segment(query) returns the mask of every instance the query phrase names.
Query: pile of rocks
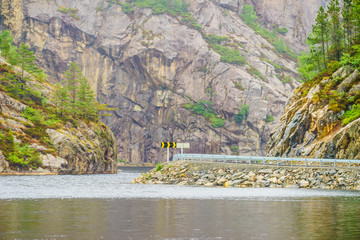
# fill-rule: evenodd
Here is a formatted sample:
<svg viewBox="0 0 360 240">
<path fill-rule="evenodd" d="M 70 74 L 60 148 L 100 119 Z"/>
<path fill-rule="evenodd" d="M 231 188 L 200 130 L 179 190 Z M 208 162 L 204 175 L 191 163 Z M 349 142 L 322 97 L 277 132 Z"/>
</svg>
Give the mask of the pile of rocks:
<svg viewBox="0 0 360 240">
<path fill-rule="evenodd" d="M 161 170 L 154 169 L 133 180 L 133 183 L 156 184 L 202 185 L 209 187 L 217 186 L 232 187 L 257 187 L 262 188 L 266 187 L 275 188 L 307 188 L 330 189 L 337 189 L 360 190 L 360 169 L 347 169 L 321 168 L 287 167 L 252 165 L 245 165 L 216 163 L 212 164 L 208 163 L 200 163 L 188 161 L 179 161 L 164 165 Z"/>
</svg>

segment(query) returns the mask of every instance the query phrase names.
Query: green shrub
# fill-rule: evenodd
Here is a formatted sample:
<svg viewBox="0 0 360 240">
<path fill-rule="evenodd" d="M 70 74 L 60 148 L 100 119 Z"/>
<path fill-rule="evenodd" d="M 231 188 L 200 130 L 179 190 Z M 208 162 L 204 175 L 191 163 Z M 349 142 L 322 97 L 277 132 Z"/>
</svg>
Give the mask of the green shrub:
<svg viewBox="0 0 360 240">
<path fill-rule="evenodd" d="M 127 3 L 123 3 L 125 4 L 122 4 L 122 11 L 127 14 L 133 14 L 135 10 L 134 9 L 131 4 Z"/>
<path fill-rule="evenodd" d="M 42 123 L 44 122 L 44 118 L 43 113 L 38 110 L 33 108 L 29 106 L 28 105 L 22 114 L 22 116 L 32 122 Z"/>
<path fill-rule="evenodd" d="M 211 45 L 220 44 L 225 41 L 225 42 L 229 40 L 228 37 L 224 36 L 220 36 L 213 34 L 208 34 L 210 35 L 205 34 L 205 38 Z"/>
<path fill-rule="evenodd" d="M 282 34 L 286 34 L 288 31 L 288 29 L 286 28 L 280 28 L 279 30 L 278 28 L 278 33 Z"/>
<path fill-rule="evenodd" d="M 71 8 L 67 8 L 62 6 L 58 8 L 57 11 L 63 13 L 68 14 L 73 18 L 77 20 L 79 20 L 79 17 L 77 16 L 78 12 L 78 9 Z"/>
<path fill-rule="evenodd" d="M 353 105 L 351 109 L 345 112 L 345 114 L 343 116 L 342 125 L 346 125 L 355 120 L 359 118 L 360 116 L 360 104 L 355 104 L 357 105 Z"/>
<path fill-rule="evenodd" d="M 20 146 L 20 145 L 16 143 L 15 145 L 14 152 L 10 153 L 8 159 L 9 157 L 9 161 L 12 166 L 24 167 L 26 168 L 30 167 L 34 169 L 35 169 L 40 166 L 41 166 L 40 153 L 29 147 L 29 145 Z"/>
<path fill-rule="evenodd" d="M 122 159 L 118 159 L 118 163 L 119 162 L 126 164 L 127 164 L 126 160 Z"/>
<path fill-rule="evenodd" d="M 215 128 L 219 128 L 224 126 L 225 124 L 225 123 L 224 119 L 218 118 L 216 116 L 212 116 L 211 118 L 210 116 L 210 120 L 209 118 L 211 125 Z"/>
<path fill-rule="evenodd" d="M 200 100 L 199 102 L 192 104 L 185 104 L 184 107 L 189 110 L 198 115 L 202 115 L 205 119 L 208 119 L 213 127 L 217 128 L 222 127 L 225 125 L 225 121 L 222 119 L 217 117 L 214 110 L 212 108 L 212 103 L 213 102 L 209 101 Z"/>
<path fill-rule="evenodd" d="M 155 172 L 156 170 L 156 172 L 161 170 L 163 168 L 163 164 L 161 163 L 157 163 L 156 166 Z"/>
<path fill-rule="evenodd" d="M 185 15 L 188 11 L 188 5 L 182 0 L 132 0 L 128 2 L 130 2 L 135 6 L 139 7 L 140 8 L 150 8 L 152 9 L 154 14 L 168 13 L 174 15 Z"/>
<path fill-rule="evenodd" d="M 237 82 L 235 85 L 236 88 L 243 91 L 247 89 L 246 88 L 242 86 L 241 82 Z"/>
<path fill-rule="evenodd" d="M 274 117 L 272 115 L 268 114 L 267 113 L 265 122 L 270 123 L 268 122 L 273 122 L 274 121 Z"/>
<path fill-rule="evenodd" d="M 266 80 L 265 76 L 262 75 L 258 69 L 250 65 L 249 73 L 254 76 L 254 75 L 258 77 L 260 79 L 264 81 L 266 81 Z"/>
<path fill-rule="evenodd" d="M 212 45 L 213 50 L 219 54 L 220 54 L 221 58 L 221 61 L 238 65 L 242 65 L 246 64 L 246 60 L 244 56 L 241 55 L 239 51 L 234 49 L 230 49 L 226 47 L 222 46 L 218 44 L 213 44 L 215 45 Z"/>
<path fill-rule="evenodd" d="M 238 153 L 239 151 L 239 147 L 236 145 L 234 145 L 230 147 L 230 150 L 234 153 Z"/>
<path fill-rule="evenodd" d="M 257 15 L 255 11 L 254 12 L 254 7 L 251 5 L 249 5 L 245 4 L 243 10 L 243 14 L 240 15 L 241 17 L 247 25 L 252 26 L 254 26 L 257 19 Z"/>
<path fill-rule="evenodd" d="M 12 130 L 4 129 L 0 131 L 3 137 L 0 140 L 0 149 L 6 158 L 7 157 L 8 157 L 10 153 L 14 151 L 14 138 Z"/>
<path fill-rule="evenodd" d="M 69 8 L 67 8 L 62 6 L 57 9 L 57 11 L 64 13 L 71 13 L 75 14 L 79 12 L 78 11 L 77 9 Z"/>
<path fill-rule="evenodd" d="M 246 105 L 242 105 L 242 107 L 240 108 L 238 113 L 235 118 L 235 122 L 239 124 L 241 124 L 243 120 L 247 118 L 249 111 L 249 106 L 247 103 Z"/>
</svg>

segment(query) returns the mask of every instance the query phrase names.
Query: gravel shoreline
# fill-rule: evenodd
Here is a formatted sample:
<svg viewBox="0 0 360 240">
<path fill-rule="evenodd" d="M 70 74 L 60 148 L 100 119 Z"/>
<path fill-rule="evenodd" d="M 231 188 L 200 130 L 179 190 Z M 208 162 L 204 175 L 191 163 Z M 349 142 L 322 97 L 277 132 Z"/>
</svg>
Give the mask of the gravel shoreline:
<svg viewBox="0 0 360 240">
<path fill-rule="evenodd" d="M 189 185 L 196 185 L 210 187 L 228 187 L 289 188 L 335 189 L 360 190 L 360 168 L 337 168 L 301 167 L 270 166 L 256 165 L 229 164 L 225 163 L 204 163 L 189 161 L 175 161 L 177 162 L 165 163 L 161 169 L 157 171 L 155 168 L 132 181 L 133 183 L 150 184 L 166 184 Z"/>
</svg>

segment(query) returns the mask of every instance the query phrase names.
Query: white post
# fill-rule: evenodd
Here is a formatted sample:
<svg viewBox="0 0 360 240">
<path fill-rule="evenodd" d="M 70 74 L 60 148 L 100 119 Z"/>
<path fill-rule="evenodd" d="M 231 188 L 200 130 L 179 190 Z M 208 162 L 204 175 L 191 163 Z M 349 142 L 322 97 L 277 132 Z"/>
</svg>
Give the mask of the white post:
<svg viewBox="0 0 360 240">
<path fill-rule="evenodd" d="M 169 152 L 169 148 L 167 148 L 167 161 L 169 164 L 169 154 L 170 156 Z"/>
</svg>

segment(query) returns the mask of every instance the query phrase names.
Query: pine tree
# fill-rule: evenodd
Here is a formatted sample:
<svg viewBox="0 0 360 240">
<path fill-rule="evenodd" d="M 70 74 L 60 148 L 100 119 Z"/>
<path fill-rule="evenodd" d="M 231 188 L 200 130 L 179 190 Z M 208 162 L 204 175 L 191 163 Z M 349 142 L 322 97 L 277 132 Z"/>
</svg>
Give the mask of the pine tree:
<svg viewBox="0 0 360 240">
<path fill-rule="evenodd" d="M 321 52 L 323 64 L 325 69 L 327 69 L 327 59 L 326 61 L 327 49 L 324 47 L 327 45 L 329 36 L 328 33 L 328 26 L 329 24 L 328 19 L 328 15 L 325 11 L 323 7 L 321 6 L 318 12 L 315 25 L 313 25 L 313 29 L 312 33 L 308 38 L 308 42 L 312 45 L 320 44 L 321 46 Z"/>
<path fill-rule="evenodd" d="M 76 103 L 78 87 L 78 83 L 79 83 L 83 76 L 79 67 L 76 62 L 72 62 L 69 68 L 65 73 L 66 84 L 65 86 L 67 90 L 70 94 L 70 98 L 71 98 L 70 103 L 71 113 L 72 111 L 74 117 L 76 117 L 77 111 Z"/>
<path fill-rule="evenodd" d="M 19 56 L 19 63 L 21 67 L 22 71 L 22 75 L 21 76 L 23 80 L 24 78 L 24 73 L 25 71 L 32 72 L 34 72 L 36 68 L 37 69 L 34 63 L 34 61 L 36 58 L 33 52 L 28 50 L 28 46 L 23 43 L 21 43 L 19 48 L 17 52 L 18 52 Z"/>
<path fill-rule="evenodd" d="M 0 35 L 0 49 L 2 56 L 7 58 L 9 55 L 11 47 L 12 47 L 13 39 L 9 31 L 2 31 Z"/>
<path fill-rule="evenodd" d="M 59 84 L 56 87 L 56 89 L 53 95 L 53 101 L 56 107 L 56 111 L 59 111 L 60 115 L 60 117 L 62 117 L 69 111 L 70 101 L 70 97 L 68 92 L 67 89 Z"/>
<path fill-rule="evenodd" d="M 331 0 L 330 4 L 329 5 L 328 12 L 330 19 L 330 26 L 329 26 L 331 42 L 334 49 L 334 60 L 339 61 L 341 56 L 342 50 L 343 31 L 340 20 L 340 8 L 339 1 L 337 0 Z"/>
<path fill-rule="evenodd" d="M 97 113 L 95 107 L 96 106 L 95 101 L 95 95 L 89 84 L 88 80 L 84 77 L 83 76 L 80 80 L 77 94 L 77 98 L 76 105 L 78 109 L 78 111 L 80 115 L 83 119 L 96 119 L 97 115 Z"/>
<path fill-rule="evenodd" d="M 344 23 L 344 30 L 347 50 L 349 50 L 352 43 L 353 33 L 354 26 L 353 11 L 353 1 L 351 0 L 344 0 L 344 5 L 342 10 L 342 14 Z"/>
<path fill-rule="evenodd" d="M 360 1 L 358 0 L 354 0 L 353 3 L 352 13 L 354 22 L 354 32 L 353 37 L 354 43 L 360 44 Z"/>
</svg>

